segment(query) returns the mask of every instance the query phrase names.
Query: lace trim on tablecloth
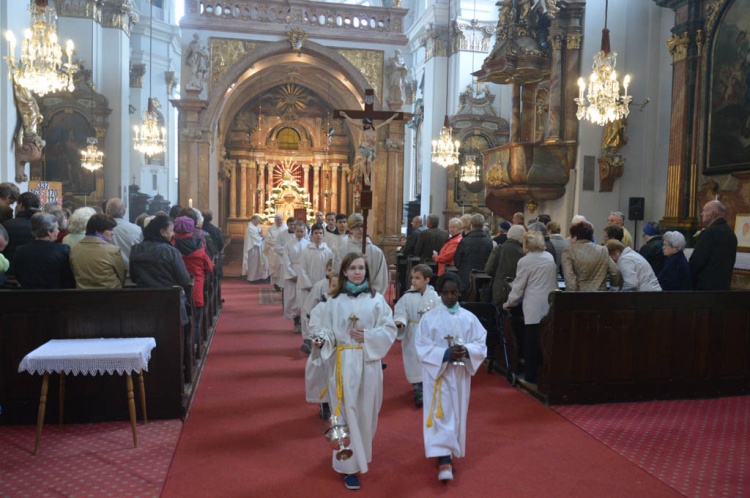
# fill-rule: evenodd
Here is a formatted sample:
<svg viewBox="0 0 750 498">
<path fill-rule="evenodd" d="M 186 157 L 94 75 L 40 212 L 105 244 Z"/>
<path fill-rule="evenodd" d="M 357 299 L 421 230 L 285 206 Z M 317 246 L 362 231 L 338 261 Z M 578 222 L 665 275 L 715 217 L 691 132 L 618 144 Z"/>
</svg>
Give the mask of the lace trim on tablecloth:
<svg viewBox="0 0 750 498">
<path fill-rule="evenodd" d="M 126 374 L 139 373 L 141 370 L 148 371 L 148 363 L 151 356 L 150 350 L 147 355 L 140 354 L 139 357 L 127 358 L 128 359 L 119 358 L 115 359 L 111 358 L 91 359 L 82 360 L 80 359 L 56 359 L 44 360 L 44 364 L 38 365 L 31 371 L 23 361 L 19 367 L 19 371 L 26 371 L 30 373 L 42 374 L 46 372 L 65 373 L 68 375 L 72 373 L 75 376 L 79 374 L 96 376 L 106 373 L 111 375 L 116 371 L 119 375 Z M 38 359 L 35 363 L 39 363 Z"/>
</svg>

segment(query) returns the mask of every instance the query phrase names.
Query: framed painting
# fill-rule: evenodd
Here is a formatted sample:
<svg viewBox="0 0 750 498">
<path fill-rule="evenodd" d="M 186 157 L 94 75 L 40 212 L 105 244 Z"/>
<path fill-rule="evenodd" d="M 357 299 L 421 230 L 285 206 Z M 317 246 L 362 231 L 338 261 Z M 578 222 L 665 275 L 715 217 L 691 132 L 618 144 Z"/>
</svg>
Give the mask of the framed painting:
<svg viewBox="0 0 750 498">
<path fill-rule="evenodd" d="M 62 182 L 63 192 L 82 195 L 83 194 L 89 195 L 96 187 L 95 175 L 81 166 L 81 151 L 87 147 L 87 138 L 95 135 L 95 131 L 91 128 L 87 118 L 76 112 L 58 112 L 49 120 L 49 124 L 43 128 L 43 134 L 46 144 L 41 162 L 41 178 L 46 181 L 53 181 Z"/>
<path fill-rule="evenodd" d="M 736 215 L 735 226 L 735 232 L 738 242 L 738 250 L 745 252 L 750 252 L 750 213 L 741 213 Z"/>
<path fill-rule="evenodd" d="M 709 174 L 727 173 L 735 171 L 750 170 L 750 33 L 750 2 L 735 0 L 724 12 L 714 36 L 709 73 L 707 144 L 707 157 L 704 173 Z"/>
</svg>

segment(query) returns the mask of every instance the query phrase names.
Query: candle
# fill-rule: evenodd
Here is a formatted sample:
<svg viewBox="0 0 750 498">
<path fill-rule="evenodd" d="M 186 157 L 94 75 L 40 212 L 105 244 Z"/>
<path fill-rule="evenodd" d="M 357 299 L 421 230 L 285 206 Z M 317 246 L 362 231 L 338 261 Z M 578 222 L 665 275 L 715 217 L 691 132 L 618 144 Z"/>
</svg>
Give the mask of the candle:
<svg viewBox="0 0 750 498">
<path fill-rule="evenodd" d="M 628 97 L 628 87 L 630 83 L 630 76 L 628 75 L 626 75 L 624 79 L 624 91 L 625 97 Z"/>
<path fill-rule="evenodd" d="M 193 206 L 193 202 L 192 198 L 189 198 L 189 199 L 188 203 L 190 208 L 194 207 Z"/>
<path fill-rule="evenodd" d="M 74 45 L 72 41 L 73 40 L 68 40 L 66 44 L 66 52 L 68 60 L 68 63 L 72 63 L 72 56 Z"/>
<path fill-rule="evenodd" d="M 9 55 L 11 59 L 14 57 L 15 44 L 16 40 L 14 35 L 12 31 L 8 30 L 7 32 L 6 30 L 6 40 L 8 41 L 9 45 Z"/>
<path fill-rule="evenodd" d="M 578 81 L 579 91 L 579 99 L 582 103 L 583 102 L 585 86 L 585 82 L 583 78 L 579 77 Z"/>
</svg>

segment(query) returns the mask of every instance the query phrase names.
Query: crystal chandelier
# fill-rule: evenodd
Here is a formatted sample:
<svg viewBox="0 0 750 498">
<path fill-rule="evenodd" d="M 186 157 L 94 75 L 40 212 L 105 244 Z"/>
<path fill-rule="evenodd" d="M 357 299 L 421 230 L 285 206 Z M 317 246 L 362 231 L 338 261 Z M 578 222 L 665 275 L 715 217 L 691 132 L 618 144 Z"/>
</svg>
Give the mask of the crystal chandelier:
<svg viewBox="0 0 750 498">
<path fill-rule="evenodd" d="M 67 63 L 62 63 L 62 50 L 57 38 L 56 21 L 57 17 L 54 9 L 48 5 L 48 0 L 33 0 L 30 5 L 31 29 L 24 31 L 24 39 L 21 44 L 21 56 L 16 62 L 15 55 L 15 46 L 16 40 L 12 31 L 6 31 L 6 38 L 9 44 L 9 56 L 5 58 L 10 68 L 11 75 L 16 83 L 40 96 L 66 89 L 71 93 L 74 89 L 73 75 L 79 68 L 71 62 L 74 46 L 72 41 L 68 40 L 66 44 Z"/>
<path fill-rule="evenodd" d="M 147 110 L 143 114 L 143 120 L 141 126 L 134 126 L 135 137 L 134 140 L 134 148 L 138 151 L 144 153 L 148 158 L 164 152 L 166 149 L 166 128 L 158 126 L 158 114 L 156 110 L 160 105 L 157 99 L 151 97 L 152 81 L 152 67 L 153 53 L 152 49 L 153 39 L 153 2 L 151 2 L 150 11 L 149 65 L 149 94 Z"/>
<path fill-rule="evenodd" d="M 446 114 L 443 126 L 440 133 L 439 140 L 432 140 L 432 161 L 446 168 L 450 166 L 458 164 L 459 150 L 460 142 L 453 140 L 451 129 L 448 116 Z"/>
<path fill-rule="evenodd" d="M 479 167 L 476 162 L 476 157 L 473 155 L 469 155 L 466 160 L 466 163 L 461 166 L 460 177 L 460 181 L 466 183 L 476 183 L 480 181 L 479 171 Z"/>
<path fill-rule="evenodd" d="M 87 140 L 88 145 L 87 148 L 81 151 L 81 166 L 89 171 L 93 172 L 102 168 L 103 166 L 103 152 L 99 150 L 97 146 L 98 140 L 94 137 L 88 137 Z"/>
<path fill-rule="evenodd" d="M 626 75 L 623 82 L 624 94 L 620 96 L 620 85 L 617 79 L 617 74 L 615 70 L 617 53 L 611 51 L 609 33 L 607 26 L 608 0 L 605 4 L 605 26 L 602 32 L 601 50 L 594 56 L 593 71 L 589 80 L 588 91 L 584 99 L 584 93 L 586 86 L 584 79 L 580 77 L 578 81 L 579 91 L 579 96 L 575 101 L 578 106 L 577 116 L 579 120 L 586 119 L 595 124 L 603 126 L 610 122 L 625 118 L 629 115 L 629 104 L 633 98 L 626 93 L 630 82 L 630 76 Z"/>
<path fill-rule="evenodd" d="M 158 104 L 158 100 L 154 98 L 148 98 L 148 109 L 143 114 L 143 121 L 141 126 L 134 126 L 135 139 L 134 142 L 134 148 L 138 151 L 144 153 L 146 156 L 151 157 L 165 151 L 165 142 L 166 128 L 158 126 L 158 115 L 155 108 Z"/>
</svg>

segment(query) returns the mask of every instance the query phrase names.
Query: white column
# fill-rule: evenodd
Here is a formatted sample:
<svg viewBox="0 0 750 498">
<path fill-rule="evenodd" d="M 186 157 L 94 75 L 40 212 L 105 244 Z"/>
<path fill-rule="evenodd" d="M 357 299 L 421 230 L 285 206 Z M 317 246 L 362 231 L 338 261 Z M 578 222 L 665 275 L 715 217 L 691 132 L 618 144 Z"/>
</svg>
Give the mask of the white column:
<svg viewBox="0 0 750 498">
<path fill-rule="evenodd" d="M 237 167 L 235 161 L 231 161 L 230 191 L 229 195 L 230 201 L 230 218 L 237 218 Z"/>
<path fill-rule="evenodd" d="M 327 211 L 334 211 L 338 213 L 337 203 L 339 199 L 338 190 L 339 189 L 338 182 L 338 164 L 331 164 L 331 183 L 329 187 L 328 187 L 331 191 L 331 196 L 329 204 Z"/>
</svg>

